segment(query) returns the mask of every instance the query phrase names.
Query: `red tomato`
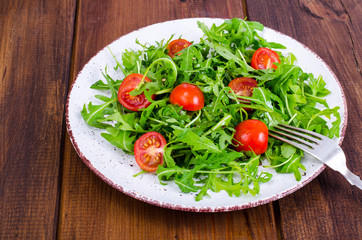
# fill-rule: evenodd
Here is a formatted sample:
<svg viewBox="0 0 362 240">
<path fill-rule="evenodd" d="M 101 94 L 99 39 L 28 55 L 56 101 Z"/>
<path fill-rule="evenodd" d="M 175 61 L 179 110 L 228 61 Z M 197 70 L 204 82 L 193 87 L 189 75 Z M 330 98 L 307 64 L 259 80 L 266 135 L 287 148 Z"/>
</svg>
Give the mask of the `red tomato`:
<svg viewBox="0 0 362 240">
<path fill-rule="evenodd" d="M 268 136 L 268 129 L 266 125 L 262 122 L 258 120 L 254 119 L 250 119 L 242 122 L 238 124 L 235 128 L 236 131 L 234 135 L 233 144 L 237 147 L 235 147 L 237 151 L 252 151 L 256 154 L 259 155 L 263 153 L 267 150 Z"/>
<path fill-rule="evenodd" d="M 200 89 L 200 88 L 195 85 L 188 83 L 182 83 L 173 89 L 170 96 L 170 101 L 172 104 L 182 106 L 184 110 L 192 111 L 196 111 L 202 109 L 204 106 L 204 97 L 203 93 Z"/>
<path fill-rule="evenodd" d="M 177 39 L 170 42 L 167 47 L 168 51 L 168 55 L 172 58 L 175 57 L 175 54 L 188 47 L 192 44 L 191 43 L 184 39 Z"/>
<path fill-rule="evenodd" d="M 160 133 L 156 132 L 148 132 L 140 137 L 135 143 L 134 148 L 135 159 L 137 163 L 143 170 L 151 172 L 156 171 L 158 166 L 162 164 L 163 162 L 164 146 L 166 145 L 166 141 L 164 137 Z"/>
<path fill-rule="evenodd" d="M 277 66 L 272 63 L 276 63 L 274 62 L 280 63 L 279 55 L 274 51 L 270 49 L 266 48 L 258 48 L 253 55 L 251 62 L 251 66 L 255 69 L 267 69 L 272 68 L 277 69 Z"/>
<path fill-rule="evenodd" d="M 234 91 L 236 95 L 250 97 L 252 96 L 254 86 L 255 87 L 257 87 L 257 82 L 255 79 L 244 77 L 239 77 L 241 78 L 236 78 L 231 81 L 228 86 Z"/>
<path fill-rule="evenodd" d="M 118 99 L 121 104 L 126 108 L 132 111 L 137 111 L 142 108 L 145 108 L 151 104 L 151 102 L 147 100 L 147 99 L 143 93 L 139 95 L 133 96 L 129 94 L 132 91 L 137 88 L 143 77 L 143 75 L 135 73 L 131 74 L 124 79 L 119 88 L 118 93 Z M 145 77 L 145 81 L 149 82 L 151 81 L 149 78 Z M 155 95 L 152 95 L 152 99 L 155 99 Z"/>
<path fill-rule="evenodd" d="M 253 93 L 253 88 L 256 87 L 257 87 L 257 82 L 255 79 L 244 77 L 239 77 L 241 78 L 236 78 L 231 81 L 228 86 L 234 91 L 236 95 L 242 96 L 251 97 Z M 251 111 L 251 109 L 249 108 L 243 108 L 247 111 Z M 244 100 L 242 101 L 251 102 L 248 100 Z"/>
</svg>

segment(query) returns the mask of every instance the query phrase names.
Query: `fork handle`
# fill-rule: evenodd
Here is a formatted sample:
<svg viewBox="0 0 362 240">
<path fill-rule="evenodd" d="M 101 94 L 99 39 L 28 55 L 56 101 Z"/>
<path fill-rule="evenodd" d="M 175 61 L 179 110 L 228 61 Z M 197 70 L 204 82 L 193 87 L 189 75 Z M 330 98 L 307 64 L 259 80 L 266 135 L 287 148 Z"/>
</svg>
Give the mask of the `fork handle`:
<svg viewBox="0 0 362 240">
<path fill-rule="evenodd" d="M 347 169 L 344 175 L 343 173 L 343 175 L 350 183 L 351 184 L 356 186 L 360 189 L 362 189 L 362 182 L 359 176 L 356 175 L 349 170 Z"/>
</svg>

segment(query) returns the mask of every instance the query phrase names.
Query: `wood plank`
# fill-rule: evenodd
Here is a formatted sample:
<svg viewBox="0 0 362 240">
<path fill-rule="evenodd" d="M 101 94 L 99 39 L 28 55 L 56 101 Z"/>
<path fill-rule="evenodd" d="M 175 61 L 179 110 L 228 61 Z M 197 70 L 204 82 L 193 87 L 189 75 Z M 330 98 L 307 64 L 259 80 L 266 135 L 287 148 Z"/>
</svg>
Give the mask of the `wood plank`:
<svg viewBox="0 0 362 240">
<path fill-rule="evenodd" d="M 60 152 L 62 141 L 62 129 L 65 97 L 68 85 L 70 66 L 70 55 L 72 43 L 73 22 L 75 10 L 75 2 L 71 0 L 53 1 L 1 1 L 0 8 L 0 74 L 1 78 L 0 89 L 0 239 L 51 239 L 56 236 L 58 211 Z"/>
<path fill-rule="evenodd" d="M 63 239 L 73 238 L 78 239 L 221 239 L 276 239 L 276 228 L 271 204 L 242 211 L 212 214 L 183 212 L 160 208 L 139 201 L 125 195 L 110 187 L 89 170 L 76 154 L 67 138 L 65 145 L 62 185 L 60 223 L 58 238 Z M 135 0 L 131 2 L 126 0 L 104 1 L 80 1 L 77 16 L 77 25 L 74 57 L 73 58 L 72 80 L 87 61 L 98 51 L 113 40 L 126 33 L 147 25 L 168 20 L 189 17 L 243 17 L 243 7 L 241 1 L 230 0 L 226 1 L 193 1 L 151 0 L 147 1 Z"/>
<path fill-rule="evenodd" d="M 362 177 L 362 170 L 360 158 L 362 151 L 360 146 L 361 140 L 361 107 L 362 102 L 361 59 L 362 20 L 360 16 L 362 11 L 362 2 L 357 0 L 323 1 L 312 0 L 270 1 L 247 1 L 249 20 L 259 21 L 270 27 L 280 31 L 298 40 L 309 47 L 325 60 L 334 72 L 341 83 L 346 95 L 348 107 L 348 128 L 342 147 L 346 154 L 349 168 L 358 175 Z M 362 218 L 361 191 L 351 186 L 338 174 L 328 168 L 315 180 L 299 191 L 279 201 L 281 217 L 280 222 L 284 239 L 362 239 Z"/>
</svg>

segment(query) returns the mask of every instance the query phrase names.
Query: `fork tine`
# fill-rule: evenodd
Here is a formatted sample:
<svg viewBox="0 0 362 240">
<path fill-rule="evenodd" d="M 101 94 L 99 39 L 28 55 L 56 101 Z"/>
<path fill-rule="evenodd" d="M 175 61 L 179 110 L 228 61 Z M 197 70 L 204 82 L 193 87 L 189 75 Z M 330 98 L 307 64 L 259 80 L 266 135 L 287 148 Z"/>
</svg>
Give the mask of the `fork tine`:
<svg viewBox="0 0 362 240">
<path fill-rule="evenodd" d="M 280 126 L 291 129 L 301 132 L 305 133 L 320 139 L 322 140 L 325 139 L 329 139 L 329 138 L 321 134 L 308 130 L 292 126 L 288 125 L 281 124 L 277 124 Z"/>
<path fill-rule="evenodd" d="M 269 132 L 269 135 L 281 141 L 285 142 L 302 150 L 311 154 L 312 154 L 311 150 L 313 150 L 307 147 L 307 146 L 290 140 L 286 138 L 281 137 L 277 135 L 275 135 Z"/>
<path fill-rule="evenodd" d="M 279 135 L 281 135 L 290 139 L 296 140 L 297 141 L 311 148 L 313 148 L 313 143 L 306 141 L 298 137 L 288 134 L 287 134 L 283 132 L 278 132 L 274 130 L 269 130 L 269 131 Z"/>
<path fill-rule="evenodd" d="M 317 139 L 316 138 L 305 134 L 300 132 L 295 131 L 300 129 L 299 128 L 295 129 L 296 128 L 292 128 L 292 130 L 287 127 L 291 127 L 290 126 L 284 125 L 280 126 L 281 124 L 278 125 L 278 126 L 274 126 L 275 129 L 284 131 L 292 134 L 306 139 L 315 143 L 318 143 L 318 140 L 321 138 Z"/>
</svg>

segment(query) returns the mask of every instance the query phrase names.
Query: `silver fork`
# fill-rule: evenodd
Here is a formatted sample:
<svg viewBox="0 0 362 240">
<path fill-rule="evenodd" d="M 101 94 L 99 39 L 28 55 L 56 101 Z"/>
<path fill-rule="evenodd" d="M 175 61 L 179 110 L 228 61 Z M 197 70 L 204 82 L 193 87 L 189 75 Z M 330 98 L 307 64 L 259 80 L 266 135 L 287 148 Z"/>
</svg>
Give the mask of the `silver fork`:
<svg viewBox="0 0 362 240">
<path fill-rule="evenodd" d="M 273 128 L 280 131 L 269 130 L 269 135 L 273 137 L 296 147 L 310 154 L 318 159 L 334 170 L 340 172 L 351 184 L 356 186 L 362 190 L 362 182 L 360 178 L 349 170 L 346 165 L 346 159 L 345 155 L 343 151 L 337 143 L 327 137 L 317 133 L 307 130 L 287 125 L 279 124 Z"/>
</svg>

